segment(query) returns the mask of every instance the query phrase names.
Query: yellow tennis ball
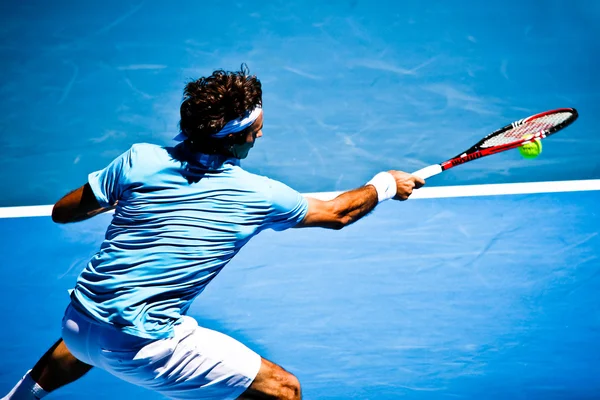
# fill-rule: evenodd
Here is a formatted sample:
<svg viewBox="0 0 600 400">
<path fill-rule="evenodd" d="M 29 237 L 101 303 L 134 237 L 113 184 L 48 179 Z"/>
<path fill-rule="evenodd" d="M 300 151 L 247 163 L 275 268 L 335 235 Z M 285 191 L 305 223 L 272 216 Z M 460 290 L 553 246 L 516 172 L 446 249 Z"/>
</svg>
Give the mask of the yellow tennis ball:
<svg viewBox="0 0 600 400">
<path fill-rule="evenodd" d="M 542 150 L 542 145 L 540 140 L 534 140 L 533 142 L 527 143 L 523 145 L 518 148 L 520 153 L 524 158 L 529 159 L 533 159 L 537 157 L 541 154 Z M 523 138 L 526 139 L 530 138 L 533 136 L 528 136 Z"/>
</svg>

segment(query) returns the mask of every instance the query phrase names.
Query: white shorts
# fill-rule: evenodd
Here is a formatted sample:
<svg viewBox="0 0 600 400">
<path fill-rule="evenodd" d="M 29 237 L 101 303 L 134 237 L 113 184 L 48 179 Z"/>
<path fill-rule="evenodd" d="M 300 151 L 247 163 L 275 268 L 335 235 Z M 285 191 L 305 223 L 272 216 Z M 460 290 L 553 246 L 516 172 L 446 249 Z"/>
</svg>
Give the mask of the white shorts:
<svg viewBox="0 0 600 400">
<path fill-rule="evenodd" d="M 175 326 L 173 338 L 155 340 L 141 338 L 124 333 L 107 324 L 99 323 L 77 311 L 73 306 L 69 305 L 64 316 L 62 330 L 62 337 L 67 347 L 75 357 L 86 363 L 101 368 L 126 381 L 158 392 L 171 399 L 236 399 L 249 387 L 259 371 L 261 360 L 260 356 L 234 339 L 221 333 L 198 326 L 197 322 L 191 317 L 183 317 L 183 323 Z"/>
</svg>

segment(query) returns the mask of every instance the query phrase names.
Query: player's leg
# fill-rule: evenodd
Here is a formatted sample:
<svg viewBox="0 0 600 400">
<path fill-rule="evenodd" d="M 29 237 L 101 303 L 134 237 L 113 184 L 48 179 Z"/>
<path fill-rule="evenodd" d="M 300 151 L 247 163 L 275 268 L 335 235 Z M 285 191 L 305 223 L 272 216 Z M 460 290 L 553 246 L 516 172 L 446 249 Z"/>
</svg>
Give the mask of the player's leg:
<svg viewBox="0 0 600 400">
<path fill-rule="evenodd" d="M 41 357 L 32 370 L 27 373 L 8 394 L 1 400 L 17 400 L 40 399 L 50 392 L 54 390 L 78 379 L 87 373 L 93 367 L 80 361 L 74 357 L 66 347 L 62 339 L 60 339 Z"/>
<path fill-rule="evenodd" d="M 250 386 L 239 398 L 239 400 L 269 399 L 294 400 L 301 399 L 301 389 L 299 381 L 295 376 L 276 364 L 262 358 L 260 370 Z"/>
<path fill-rule="evenodd" d="M 63 340 L 61 339 L 56 342 L 36 364 L 30 374 L 34 381 L 36 381 L 45 391 L 50 392 L 74 381 L 80 378 L 90 370 L 92 366 L 82 362 L 73 356 L 66 346 Z"/>
<path fill-rule="evenodd" d="M 145 339 L 126 334 L 109 325 L 96 323 L 78 312 L 72 307 L 68 307 L 63 322 L 63 338 L 74 356 L 88 363 L 100 366 L 108 372 L 128 382 L 153 390 L 173 399 L 206 399 L 211 398 L 242 399 L 300 399 L 300 385 L 295 377 L 275 364 L 263 359 L 256 353 L 235 339 L 217 331 L 198 326 L 197 322 L 191 317 L 183 317 L 180 323 L 174 326 L 173 336 L 162 339 Z"/>
</svg>

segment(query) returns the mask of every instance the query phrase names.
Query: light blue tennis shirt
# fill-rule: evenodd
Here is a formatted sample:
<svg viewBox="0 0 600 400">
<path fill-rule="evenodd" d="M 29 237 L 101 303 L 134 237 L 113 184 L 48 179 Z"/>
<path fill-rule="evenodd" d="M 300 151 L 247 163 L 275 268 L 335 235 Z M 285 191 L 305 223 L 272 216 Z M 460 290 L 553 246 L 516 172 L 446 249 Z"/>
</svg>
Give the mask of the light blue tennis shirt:
<svg viewBox="0 0 600 400">
<path fill-rule="evenodd" d="M 252 237 L 264 229 L 283 230 L 297 225 L 305 217 L 308 207 L 306 199 L 296 191 L 279 182 L 247 172 L 240 167 L 239 160 L 221 156 L 191 153 L 183 143 L 175 147 L 164 147 L 148 144 L 136 144 L 102 170 L 90 174 L 88 181 L 100 205 L 109 206 L 118 201 L 114 216 L 99 251 L 95 254 L 79 277 L 72 296 L 74 306 L 98 321 L 110 324 L 127 333 L 150 339 L 171 337 L 173 327 L 188 310 L 193 300 Z"/>
</svg>

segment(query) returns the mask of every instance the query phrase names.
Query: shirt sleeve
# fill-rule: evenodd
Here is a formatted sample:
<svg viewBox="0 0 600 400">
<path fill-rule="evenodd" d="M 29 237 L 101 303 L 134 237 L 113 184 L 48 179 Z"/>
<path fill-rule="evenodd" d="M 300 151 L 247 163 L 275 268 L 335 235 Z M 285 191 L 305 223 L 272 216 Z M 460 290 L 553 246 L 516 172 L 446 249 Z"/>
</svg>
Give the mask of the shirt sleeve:
<svg viewBox="0 0 600 400">
<path fill-rule="evenodd" d="M 303 220 L 308 210 L 308 202 L 301 194 L 282 183 L 274 180 L 268 179 L 267 184 L 269 188 L 271 196 L 271 211 L 267 220 L 267 227 L 277 231 L 281 231 L 295 226 Z"/>
<path fill-rule="evenodd" d="M 107 167 L 101 170 L 93 172 L 88 175 L 88 182 L 99 204 L 104 207 L 108 207 L 114 205 L 117 200 L 119 200 L 122 194 L 127 187 L 129 174 L 132 166 L 132 153 L 133 147 L 112 161 Z"/>
</svg>

